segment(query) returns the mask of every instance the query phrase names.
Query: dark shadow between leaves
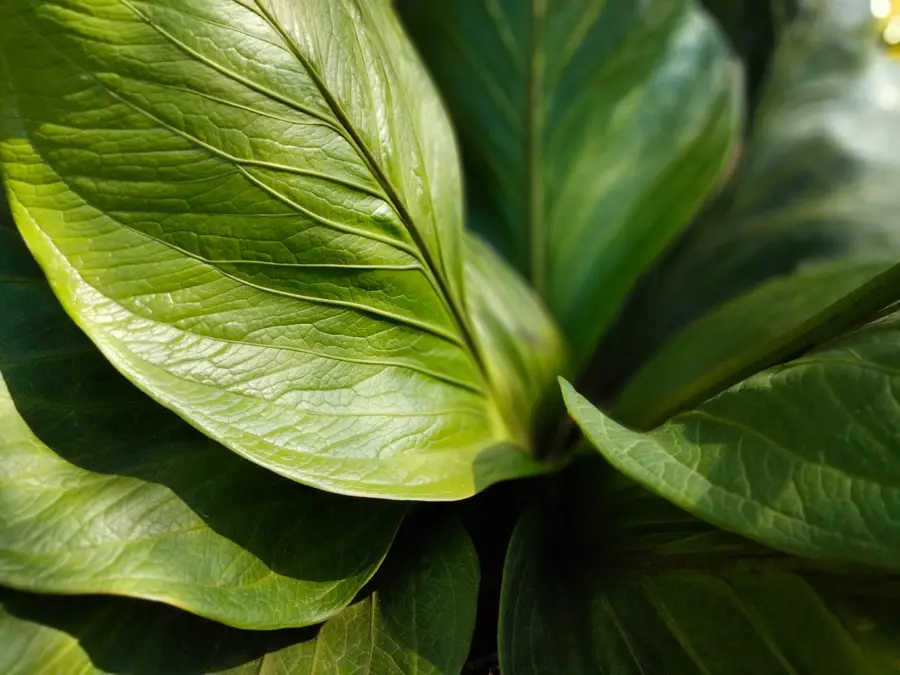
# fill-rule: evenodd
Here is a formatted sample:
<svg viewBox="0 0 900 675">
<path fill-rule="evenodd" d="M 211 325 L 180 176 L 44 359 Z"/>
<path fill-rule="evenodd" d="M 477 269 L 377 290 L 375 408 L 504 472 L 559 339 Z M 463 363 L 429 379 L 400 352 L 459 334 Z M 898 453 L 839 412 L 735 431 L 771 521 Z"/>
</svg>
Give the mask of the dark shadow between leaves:
<svg viewBox="0 0 900 675">
<path fill-rule="evenodd" d="M 202 619 L 162 604 L 133 599 L 92 596 L 70 597 L 35 595 L 0 588 L 0 603 L 6 613 L 16 620 L 34 623 L 66 634 L 76 640 L 98 670 L 119 675 L 202 675 L 226 670 L 255 662 L 268 653 L 315 638 L 319 627 L 270 631 L 243 631 Z M 10 640 L 16 634 L 10 630 Z"/>
<path fill-rule="evenodd" d="M 335 581 L 362 575 L 382 557 L 406 508 L 402 504 L 349 498 L 321 492 L 280 477 L 237 456 L 208 438 L 134 387 L 112 367 L 62 310 L 17 233 L 0 227 L 0 317 L 0 370 L 19 412 L 34 434 L 61 458 L 82 469 L 106 475 L 126 476 L 167 487 L 214 531 L 249 552 L 278 574 L 308 581 Z"/>
</svg>

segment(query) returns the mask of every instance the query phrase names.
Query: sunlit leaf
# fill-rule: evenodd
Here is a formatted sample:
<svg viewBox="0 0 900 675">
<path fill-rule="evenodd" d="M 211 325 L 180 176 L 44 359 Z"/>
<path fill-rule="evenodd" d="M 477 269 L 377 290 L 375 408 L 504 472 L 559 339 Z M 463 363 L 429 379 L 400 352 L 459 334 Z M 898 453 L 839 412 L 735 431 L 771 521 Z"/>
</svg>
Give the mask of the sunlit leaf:
<svg viewBox="0 0 900 675">
<path fill-rule="evenodd" d="M 6 675 L 33 675 L 38 672 L 119 675 L 258 675 L 265 672 L 283 675 L 458 675 L 465 660 L 473 627 L 478 577 L 477 557 L 467 536 L 459 525 L 451 522 L 421 537 L 421 542 L 405 551 L 408 561 L 396 566 L 388 563 L 385 577 L 380 576 L 375 592 L 316 629 L 269 631 L 238 631 L 158 605 L 134 600 L 106 598 L 66 598 L 0 591 L 0 669 Z"/>
<path fill-rule="evenodd" d="M 64 306 L 113 364 L 140 388 L 243 457 L 295 480 L 334 492 L 391 498 L 457 499 L 500 480 L 541 471 L 506 420 L 524 413 L 501 410 L 465 306 L 460 191 L 453 138 L 437 98 L 386 2 L 355 0 L 255 0 L 13 0 L 0 6 L 0 57 L 8 92 L 3 99 L 0 163 L 19 228 Z"/>
<path fill-rule="evenodd" d="M 896 314 L 782 366 L 767 370 L 729 389 L 695 409 L 679 414 L 653 432 L 638 433 L 613 422 L 565 383 L 563 387 L 569 410 L 592 443 L 621 471 L 675 503 L 720 526 L 787 551 L 817 557 L 848 559 L 900 568 L 900 316 Z"/>
<path fill-rule="evenodd" d="M 396 502 L 372 502 L 327 494 L 289 481 L 239 458 L 151 400 L 119 375 L 66 316 L 15 231 L 0 226 L 0 369 L 0 583 L 26 590 L 62 593 L 111 593 L 159 600 L 238 627 L 265 629 L 311 624 L 325 619 L 347 605 L 378 568 L 406 509 Z"/>
</svg>

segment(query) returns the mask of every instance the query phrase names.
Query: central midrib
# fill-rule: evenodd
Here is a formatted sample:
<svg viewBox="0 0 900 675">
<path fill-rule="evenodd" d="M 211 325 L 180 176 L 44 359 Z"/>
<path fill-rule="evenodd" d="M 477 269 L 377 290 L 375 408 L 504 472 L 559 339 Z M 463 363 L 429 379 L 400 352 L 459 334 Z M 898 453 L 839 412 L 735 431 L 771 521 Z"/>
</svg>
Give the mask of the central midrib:
<svg viewBox="0 0 900 675">
<path fill-rule="evenodd" d="M 442 273 L 442 269 L 437 264 L 402 199 L 355 127 L 318 73 L 271 13 L 260 0 L 256 0 L 256 4 L 272 28 L 277 32 L 293 55 L 304 69 L 338 121 L 347 132 L 353 145 L 376 179 L 421 253 L 426 267 L 433 278 L 442 301 L 449 310 L 468 349 L 486 382 L 488 382 L 488 371 L 462 308 L 458 304 Z"/>
<path fill-rule="evenodd" d="M 543 112 L 542 86 L 545 63 L 541 49 L 541 28 L 546 12 L 546 0 L 531 0 L 531 17 L 528 65 L 526 75 L 527 98 L 526 117 L 525 159 L 526 167 L 525 188 L 527 196 L 526 215 L 528 246 L 527 256 L 529 269 L 528 275 L 539 295 L 546 298 L 548 282 L 547 274 L 545 221 L 543 211 L 543 192 L 541 163 L 543 152 L 542 142 Z"/>
</svg>

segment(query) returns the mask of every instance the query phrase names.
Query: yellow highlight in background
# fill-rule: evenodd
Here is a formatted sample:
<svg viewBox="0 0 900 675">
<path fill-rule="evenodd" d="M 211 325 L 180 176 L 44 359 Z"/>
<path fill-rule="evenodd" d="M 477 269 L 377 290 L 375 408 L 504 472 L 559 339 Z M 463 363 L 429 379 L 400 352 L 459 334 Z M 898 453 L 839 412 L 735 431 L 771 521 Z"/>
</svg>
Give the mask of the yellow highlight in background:
<svg viewBox="0 0 900 675">
<path fill-rule="evenodd" d="M 893 54 L 900 56 L 900 0 L 871 0 L 870 3 L 872 13 L 875 17 L 877 22 L 878 28 L 883 40 Z"/>
</svg>

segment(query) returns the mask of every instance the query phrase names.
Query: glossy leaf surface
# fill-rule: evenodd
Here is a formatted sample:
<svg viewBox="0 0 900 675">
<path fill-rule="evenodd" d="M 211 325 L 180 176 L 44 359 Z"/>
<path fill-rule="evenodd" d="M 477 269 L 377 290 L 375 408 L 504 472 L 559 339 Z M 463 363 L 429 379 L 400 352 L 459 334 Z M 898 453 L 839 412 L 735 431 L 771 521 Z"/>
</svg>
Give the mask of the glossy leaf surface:
<svg viewBox="0 0 900 675">
<path fill-rule="evenodd" d="M 483 233 L 531 280 L 561 324 L 577 362 L 588 355 L 638 277 L 695 213 L 728 164 L 738 131 L 741 78 L 722 35 L 692 0 L 653 0 L 645 2 L 605 2 L 601 0 L 437 0 L 430 2 L 410 0 L 397 3 L 450 108 L 463 143 L 473 209 L 482 213 Z"/>
<path fill-rule="evenodd" d="M 67 310 L 121 372 L 152 396 L 231 449 L 280 474 L 331 492 L 390 498 L 453 499 L 467 496 L 493 482 L 542 470 L 509 431 L 485 374 L 463 296 L 459 181 L 452 136 L 435 94 L 386 2 L 316 0 L 312 2 L 208 0 L 15 0 L 0 7 L 0 49 L 6 83 L 0 160 L 19 227 Z"/>
<path fill-rule="evenodd" d="M 458 525 L 438 528 L 412 552 L 415 563 L 393 570 L 372 595 L 325 623 L 321 628 L 262 632 L 238 631 L 158 605 L 133 600 L 39 596 L 0 590 L 0 669 L 7 675 L 33 675 L 39 672 L 124 675 L 204 675 L 208 673 L 239 675 L 274 673 L 281 675 L 354 675 L 366 672 L 381 675 L 458 675 L 465 661 L 474 621 L 478 568 L 474 550 L 463 530 Z"/>
<path fill-rule="evenodd" d="M 900 627 L 895 610 L 900 588 L 897 578 L 816 569 L 807 561 L 787 556 L 712 528 L 646 492 L 627 486 L 615 487 L 597 480 L 596 474 L 578 466 L 585 480 L 567 486 L 565 502 L 552 511 L 533 511 L 523 517 L 513 537 L 506 563 L 500 637 L 501 672 L 516 675 L 552 675 L 558 673 L 613 673 L 621 675 L 883 675 L 900 671 Z"/>
<path fill-rule="evenodd" d="M 327 494 L 289 481 L 239 458 L 151 400 L 117 373 L 65 314 L 15 231 L 0 225 L 0 344 L 0 584 L 36 591 L 62 593 L 111 593 L 159 600 L 229 624 L 247 628 L 269 629 L 320 622 L 347 605 L 375 572 L 387 552 L 405 510 L 400 503 L 367 501 Z"/>
<path fill-rule="evenodd" d="M 900 562 L 900 315 L 894 315 L 849 335 L 788 364 L 767 370 L 724 392 L 694 410 L 677 415 L 661 427 L 644 435 L 612 422 L 564 382 L 564 392 L 570 412 L 592 443 L 621 471 L 661 495 L 711 522 L 781 549 L 809 556 L 850 559 L 897 568 Z"/>
<path fill-rule="evenodd" d="M 868 3 L 849 0 L 815 2 L 790 30 L 774 60 L 769 86 L 753 124 L 752 138 L 736 181 L 698 229 L 674 251 L 634 298 L 621 327 L 620 351 L 648 359 L 609 406 L 613 417 L 625 424 L 648 429 L 766 366 L 782 361 L 841 332 L 898 297 L 900 237 L 897 214 L 900 209 L 900 151 L 900 63 L 886 53 L 878 38 Z M 605 352 L 598 363 L 621 363 L 618 352 Z"/>
</svg>

